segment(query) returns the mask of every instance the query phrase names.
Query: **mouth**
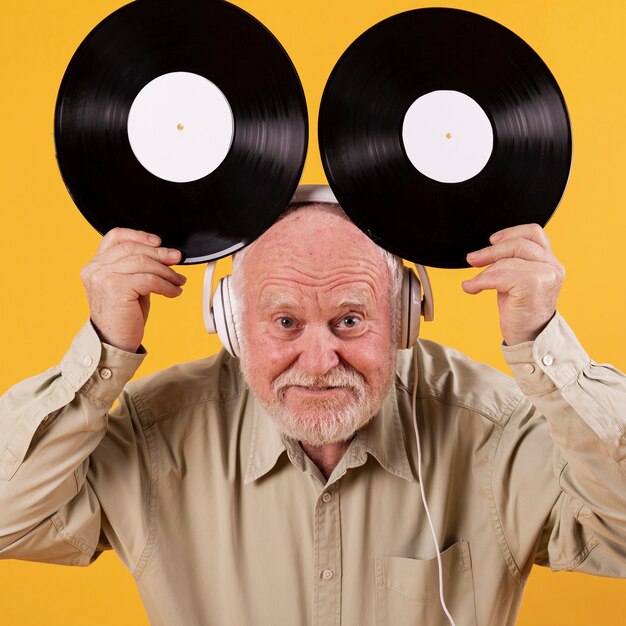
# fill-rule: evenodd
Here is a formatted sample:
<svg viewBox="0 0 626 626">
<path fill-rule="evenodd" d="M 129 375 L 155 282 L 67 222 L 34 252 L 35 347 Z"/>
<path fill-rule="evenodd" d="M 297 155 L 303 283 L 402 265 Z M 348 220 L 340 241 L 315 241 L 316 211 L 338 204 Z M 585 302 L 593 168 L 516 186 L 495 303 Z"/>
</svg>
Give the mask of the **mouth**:
<svg viewBox="0 0 626 626">
<path fill-rule="evenodd" d="M 313 391 L 313 392 L 317 391 L 321 391 L 336 390 L 343 389 L 343 387 L 335 386 L 314 386 L 298 385 L 294 385 L 291 387 L 300 390 Z"/>
<path fill-rule="evenodd" d="M 300 388 L 302 389 L 319 390 L 336 389 L 341 387 L 335 386 L 320 386 L 300 385 L 294 385 L 294 387 Z"/>
<path fill-rule="evenodd" d="M 297 393 L 302 395 L 313 396 L 320 396 L 327 395 L 339 392 L 345 392 L 347 388 L 338 386 L 309 386 L 293 385 L 286 388 L 293 390 Z"/>
</svg>

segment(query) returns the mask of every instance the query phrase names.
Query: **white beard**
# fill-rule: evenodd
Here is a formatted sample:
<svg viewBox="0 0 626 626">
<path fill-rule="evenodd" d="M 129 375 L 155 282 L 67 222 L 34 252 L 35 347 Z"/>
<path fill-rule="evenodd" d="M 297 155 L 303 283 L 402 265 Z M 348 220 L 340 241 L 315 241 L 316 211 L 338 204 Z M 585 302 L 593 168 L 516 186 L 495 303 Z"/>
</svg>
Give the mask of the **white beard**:
<svg viewBox="0 0 626 626">
<path fill-rule="evenodd" d="M 355 433 L 366 425 L 379 410 L 393 381 L 396 351 L 392 350 L 386 380 L 368 386 L 364 377 L 355 369 L 342 364 L 322 376 L 317 377 L 290 369 L 279 375 L 272 383 L 272 398 L 268 401 L 255 388 L 253 375 L 246 357 L 242 354 L 241 369 L 247 384 L 283 433 L 292 439 L 316 446 L 349 441 Z M 315 387 L 340 387 L 345 390 L 341 398 L 305 398 L 299 402 L 296 411 L 286 406 L 285 393 L 290 386 Z"/>
</svg>

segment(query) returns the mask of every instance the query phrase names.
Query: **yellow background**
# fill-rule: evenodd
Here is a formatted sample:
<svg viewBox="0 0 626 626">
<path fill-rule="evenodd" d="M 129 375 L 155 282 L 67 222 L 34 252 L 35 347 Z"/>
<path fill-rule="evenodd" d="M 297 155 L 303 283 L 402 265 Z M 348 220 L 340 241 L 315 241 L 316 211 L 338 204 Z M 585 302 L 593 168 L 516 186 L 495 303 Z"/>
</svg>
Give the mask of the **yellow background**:
<svg viewBox="0 0 626 626">
<path fill-rule="evenodd" d="M 57 170 L 53 144 L 53 110 L 58 86 L 70 57 L 91 28 L 124 2 L 117 0 L 0 0 L 1 137 L 0 166 L 2 232 L 0 347 L 2 356 L 0 390 L 57 362 L 88 315 L 78 273 L 98 246 L 99 237 L 74 207 Z M 626 144 L 624 63 L 626 50 L 623 28 L 626 12 L 619 0 L 463 0 L 436 4 L 479 12 L 509 27 L 534 47 L 555 74 L 567 99 L 574 132 L 574 160 L 570 182 L 560 208 L 546 229 L 568 272 L 559 307 L 593 357 L 624 369 L 625 320 L 624 267 L 626 221 L 622 198 L 626 177 L 624 152 Z M 0 624 L 127 625 L 148 624 L 131 577 L 110 553 L 86 570 L 16 562 L 0 562 Z M 344 49 L 367 28 L 394 13 L 428 5 L 421 0 L 299 0 L 240 0 L 235 3 L 259 18 L 279 39 L 294 61 L 306 89 L 311 121 L 311 141 L 303 182 L 320 182 L 324 178 L 317 147 L 316 124 L 319 99 L 330 71 Z M 526 626 L 557 625 L 626 624 L 623 606 L 626 582 L 550 572 L 536 567 L 529 582 L 519 623 Z M 505 369 L 499 349 L 497 314 L 494 295 L 466 296 L 459 284 L 473 272 L 454 270 L 431 271 L 436 297 L 436 321 L 423 329 L 424 336 L 455 346 L 475 358 Z M 185 294 L 176 301 L 155 300 L 145 343 L 151 353 L 140 373 L 145 374 L 180 361 L 201 357 L 218 349 L 218 341 L 203 332 L 200 309 L 202 267 L 183 268 L 189 279 Z"/>
</svg>

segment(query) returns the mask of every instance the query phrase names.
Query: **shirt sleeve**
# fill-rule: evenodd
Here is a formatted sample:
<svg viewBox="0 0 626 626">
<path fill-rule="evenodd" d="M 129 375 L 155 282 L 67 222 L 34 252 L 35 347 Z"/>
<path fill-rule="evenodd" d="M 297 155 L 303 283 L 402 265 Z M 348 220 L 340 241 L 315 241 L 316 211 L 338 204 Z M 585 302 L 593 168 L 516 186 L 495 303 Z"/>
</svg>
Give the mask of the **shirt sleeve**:
<svg viewBox="0 0 626 626">
<path fill-rule="evenodd" d="M 547 429 L 555 445 L 552 469 L 562 493 L 546 520 L 546 528 L 536 555 L 536 562 L 558 569 L 569 569 L 610 576 L 626 576 L 626 377 L 612 366 L 597 363 L 591 360 L 564 319 L 557 313 L 535 341 L 503 348 L 504 355 L 522 391 L 547 422 Z"/>
<path fill-rule="evenodd" d="M 0 558 L 16 558 L 77 565 L 89 564 L 97 555 L 101 532 L 102 513 L 95 491 L 86 479 L 89 466 L 89 456 L 105 436 L 109 410 L 143 360 L 145 354 L 131 354 L 102 343 L 89 321 L 79 332 L 61 363 L 46 372 L 15 385 L 0 400 Z"/>
</svg>

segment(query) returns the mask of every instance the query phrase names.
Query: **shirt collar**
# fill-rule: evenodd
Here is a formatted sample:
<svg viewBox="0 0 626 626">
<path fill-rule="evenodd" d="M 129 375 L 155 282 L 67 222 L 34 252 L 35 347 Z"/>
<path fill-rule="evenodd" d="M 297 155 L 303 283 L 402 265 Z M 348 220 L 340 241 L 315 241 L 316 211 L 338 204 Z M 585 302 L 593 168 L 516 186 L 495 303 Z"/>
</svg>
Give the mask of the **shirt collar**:
<svg viewBox="0 0 626 626">
<path fill-rule="evenodd" d="M 278 428 L 252 392 L 250 396 L 254 402 L 253 413 L 253 424 L 249 457 L 244 482 L 248 484 L 263 476 L 273 468 L 280 455 L 286 450 L 285 441 Z"/>
<path fill-rule="evenodd" d="M 348 469 L 364 464 L 368 454 L 375 458 L 382 468 L 394 475 L 411 482 L 415 481 L 408 459 L 399 412 L 395 386 L 391 387 L 380 410 L 365 428 L 361 429 L 354 439 L 337 469 L 343 466 L 342 475 Z M 302 470 L 304 469 L 304 452 L 298 443 L 282 435 L 272 419 L 255 396 L 251 394 L 254 404 L 252 433 L 249 457 L 244 482 L 248 484 L 267 474 L 273 469 L 282 453 L 286 451 L 292 464 Z"/>
</svg>

